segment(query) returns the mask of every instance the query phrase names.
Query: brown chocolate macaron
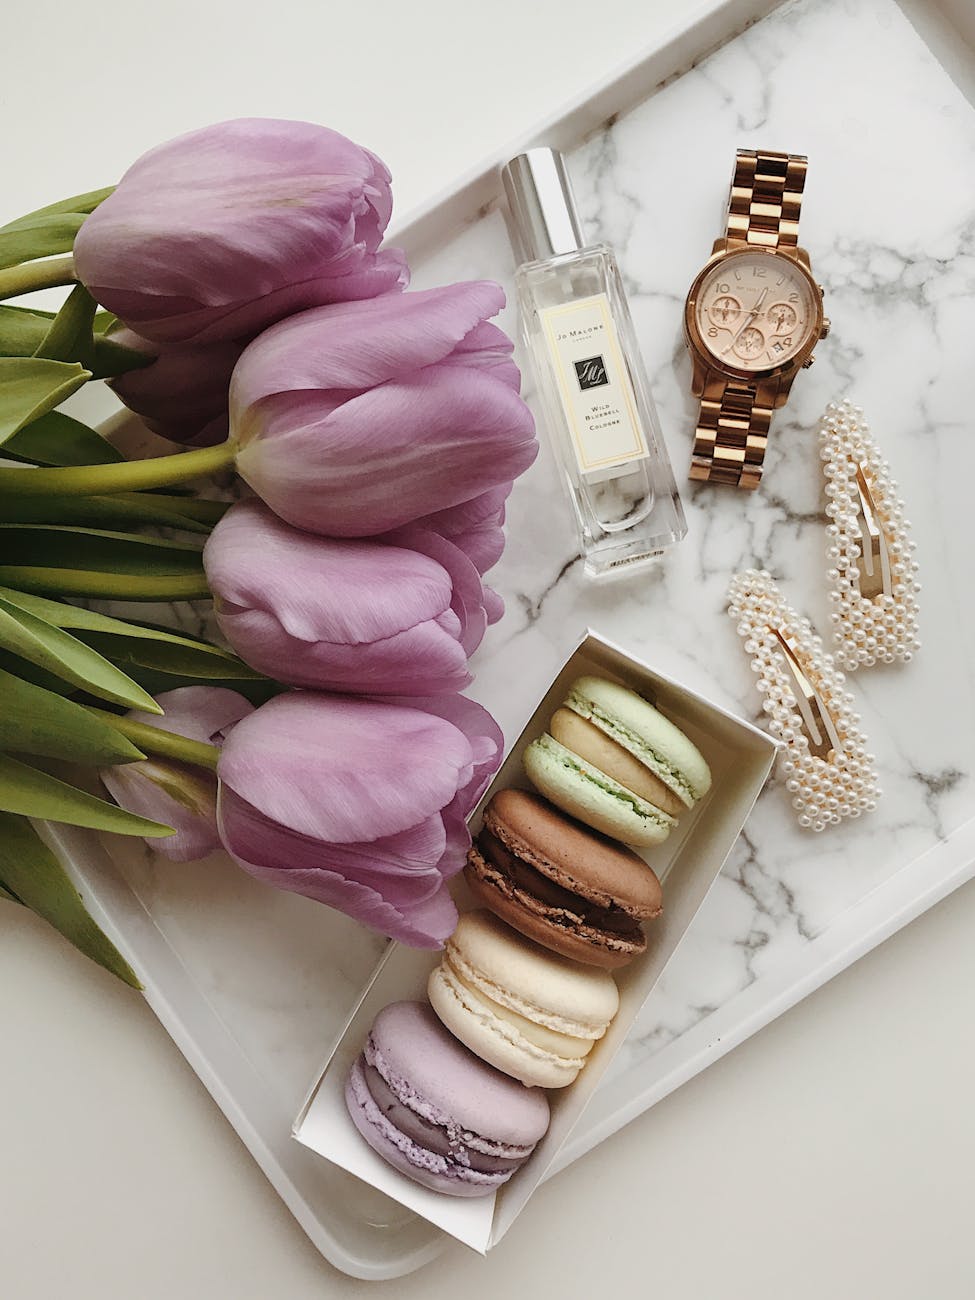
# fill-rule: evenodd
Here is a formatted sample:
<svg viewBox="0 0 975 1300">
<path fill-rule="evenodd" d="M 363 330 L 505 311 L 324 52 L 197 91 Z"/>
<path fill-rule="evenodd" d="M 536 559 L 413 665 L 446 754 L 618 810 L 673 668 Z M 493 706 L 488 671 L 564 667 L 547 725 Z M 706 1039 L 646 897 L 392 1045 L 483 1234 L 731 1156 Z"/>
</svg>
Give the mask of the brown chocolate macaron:
<svg viewBox="0 0 975 1300">
<path fill-rule="evenodd" d="M 485 809 L 483 827 L 468 855 L 465 876 L 476 900 L 527 937 L 566 957 L 604 968 L 620 967 L 647 949 L 640 921 L 658 916 L 662 912 L 660 883 L 649 865 L 632 850 L 572 820 L 542 798 L 518 789 L 498 791 Z"/>
</svg>

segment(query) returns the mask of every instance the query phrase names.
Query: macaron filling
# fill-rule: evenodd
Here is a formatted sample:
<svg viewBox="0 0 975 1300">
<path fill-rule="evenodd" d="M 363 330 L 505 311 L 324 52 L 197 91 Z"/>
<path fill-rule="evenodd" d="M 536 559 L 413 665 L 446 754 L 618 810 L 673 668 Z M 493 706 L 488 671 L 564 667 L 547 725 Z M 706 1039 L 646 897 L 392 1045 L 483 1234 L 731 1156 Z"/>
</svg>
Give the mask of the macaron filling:
<svg viewBox="0 0 975 1300">
<path fill-rule="evenodd" d="M 556 883 L 508 848 L 488 830 L 483 830 L 468 857 L 469 868 L 483 881 L 504 894 L 516 896 L 523 904 L 542 914 L 552 923 L 573 931 L 594 932 L 609 945 L 640 951 L 645 947 L 645 937 L 638 921 L 616 906 L 604 906 L 591 902 Z"/>
<path fill-rule="evenodd" d="M 396 1150 L 407 1163 L 421 1173 L 480 1187 L 487 1192 L 507 1181 L 514 1169 L 496 1173 L 480 1172 L 451 1157 L 441 1155 L 418 1143 L 393 1123 L 382 1111 L 373 1097 L 364 1073 L 364 1058 L 361 1054 L 354 1064 L 347 1083 L 347 1100 L 358 1128 L 367 1137 L 370 1129 Z"/>
<path fill-rule="evenodd" d="M 686 811 L 686 803 L 648 765 L 590 719 L 563 705 L 556 711 L 549 722 L 548 733 L 557 741 L 611 779 L 660 810 L 676 818 Z"/>
<path fill-rule="evenodd" d="M 575 1079 L 593 1045 L 592 1040 L 584 1039 L 573 1040 L 548 1030 L 551 1039 L 545 1044 L 543 1027 L 538 1026 L 481 994 L 446 964 L 442 964 L 431 976 L 430 993 L 435 1009 L 439 998 L 455 1002 L 471 1020 L 481 1026 L 495 1041 L 507 1043 L 521 1054 L 522 1059 L 553 1072 L 553 1082 L 546 1086 L 564 1086 Z M 481 1048 L 472 1044 L 473 1049 L 481 1053 Z"/>
<path fill-rule="evenodd" d="M 479 994 L 495 1006 L 514 1013 L 531 1028 L 522 1031 L 534 1039 L 537 1035 L 530 1030 L 544 1029 L 552 1031 L 569 1042 L 576 1039 L 585 1040 L 590 1047 L 592 1042 L 602 1037 L 607 1027 L 606 1023 L 587 1023 L 548 1011 L 524 997 L 516 995 L 493 980 L 485 973 L 474 968 L 461 954 L 452 939 L 447 942 L 439 970 Z"/>
<path fill-rule="evenodd" d="M 511 1148 L 518 1154 L 506 1156 L 486 1154 L 476 1149 L 474 1145 L 452 1135 L 451 1126 L 431 1123 L 398 1099 L 376 1068 L 363 1061 L 362 1073 L 369 1092 L 377 1107 L 392 1125 L 417 1145 L 463 1167 L 483 1173 L 513 1172 L 525 1159 L 530 1150 Z"/>
<path fill-rule="evenodd" d="M 576 690 L 572 690 L 565 702 L 566 706 L 593 723 L 643 762 L 671 789 L 675 792 L 688 808 L 693 806 L 699 795 L 691 786 L 686 775 L 663 754 L 619 719 L 606 713 L 599 705 L 588 699 Z"/>
<path fill-rule="evenodd" d="M 534 1148 L 534 1143 L 527 1145 L 504 1144 L 484 1137 L 460 1126 L 448 1115 L 419 1094 L 406 1079 L 392 1068 L 370 1033 L 362 1053 L 363 1071 L 368 1084 L 373 1078 L 383 1085 L 377 1097 L 370 1085 L 370 1093 L 380 1108 L 389 1097 L 419 1121 L 418 1134 L 435 1135 L 432 1150 L 467 1167 L 478 1168 L 475 1155 L 518 1161 L 525 1160 Z"/>
<path fill-rule="evenodd" d="M 608 795 L 628 805 L 638 816 L 668 831 L 677 824 L 676 819 L 640 797 L 588 763 L 545 732 L 529 746 L 529 751 L 536 750 L 546 754 L 561 766 L 592 783 Z"/>
</svg>

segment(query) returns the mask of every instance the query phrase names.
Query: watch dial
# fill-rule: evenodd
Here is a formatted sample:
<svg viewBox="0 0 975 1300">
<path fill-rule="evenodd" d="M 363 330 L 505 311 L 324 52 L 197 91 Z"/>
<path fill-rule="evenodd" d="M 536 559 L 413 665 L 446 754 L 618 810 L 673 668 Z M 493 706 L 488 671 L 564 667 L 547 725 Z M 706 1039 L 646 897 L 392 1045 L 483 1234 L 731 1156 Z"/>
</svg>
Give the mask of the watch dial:
<svg viewBox="0 0 975 1300">
<path fill-rule="evenodd" d="M 706 347 L 724 364 L 739 369 L 759 371 L 786 363 L 802 348 L 815 324 L 815 308 L 808 281 L 788 257 L 760 253 L 744 252 L 723 259 L 708 272 L 699 289 L 696 306 L 697 324 Z"/>
</svg>

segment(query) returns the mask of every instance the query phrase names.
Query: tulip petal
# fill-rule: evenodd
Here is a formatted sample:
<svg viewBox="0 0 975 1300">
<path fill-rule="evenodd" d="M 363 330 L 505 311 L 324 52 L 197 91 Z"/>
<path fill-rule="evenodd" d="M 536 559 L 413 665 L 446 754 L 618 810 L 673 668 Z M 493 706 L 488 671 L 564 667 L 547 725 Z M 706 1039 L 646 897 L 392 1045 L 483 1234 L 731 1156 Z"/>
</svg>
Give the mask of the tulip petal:
<svg viewBox="0 0 975 1300">
<path fill-rule="evenodd" d="M 99 773 L 102 783 L 119 807 L 173 827 L 176 834 L 149 841 L 152 850 L 175 862 L 194 861 L 205 857 L 221 847 L 215 819 L 217 784 L 212 774 L 174 761 L 153 759 L 105 768 Z"/>
<path fill-rule="evenodd" d="M 303 642 L 288 636 L 274 616 L 258 609 L 237 611 L 222 604 L 217 607 L 217 623 L 230 644 L 251 667 L 290 685 L 358 694 L 387 694 L 392 688 L 402 695 L 463 689 L 472 680 L 463 646 L 460 641 L 458 621 L 451 611 L 375 643 L 348 645 L 323 642 Z"/>
<path fill-rule="evenodd" d="M 519 394 L 521 386 L 521 372 L 511 358 L 513 343 L 500 327 L 485 319 L 459 342 L 451 356 L 445 359 L 444 364 L 475 367 L 487 370 Z"/>
<path fill-rule="evenodd" d="M 461 689 L 471 681 L 467 667 L 468 639 L 486 626 L 479 575 L 461 551 L 431 534 L 431 546 L 410 548 L 409 539 L 350 541 L 322 537 L 290 528 L 260 502 L 251 501 L 235 504 L 212 531 L 203 556 L 220 628 L 238 654 L 254 668 L 293 685 L 360 693 L 421 693 Z M 451 606 L 462 608 L 474 604 L 475 611 L 462 622 Z"/>
<path fill-rule="evenodd" d="M 275 887 L 287 889 L 334 907 L 389 936 L 417 947 L 439 947 L 456 925 L 457 912 L 437 869 L 415 872 L 415 889 L 404 888 L 405 877 L 401 872 L 394 902 L 386 895 L 398 868 L 415 844 L 410 833 L 361 845 L 327 845 L 271 822 L 232 791 L 221 786 L 218 804 L 218 820 L 225 848 L 247 872 Z M 440 843 L 445 839 L 441 825 Z"/>
<path fill-rule="evenodd" d="M 462 820 L 466 820 L 502 763 L 504 755 L 504 739 L 502 731 L 493 717 L 483 706 L 466 696 L 454 694 L 410 700 L 411 705 L 436 715 L 451 723 L 466 735 L 471 746 L 472 766 L 467 784 L 458 790 L 456 807 Z"/>
<path fill-rule="evenodd" d="M 466 501 L 432 512 L 416 523 L 431 528 L 445 536 L 450 537 L 487 522 L 503 524 L 505 516 L 505 504 L 513 488 L 513 481 L 509 480 Z"/>
<path fill-rule="evenodd" d="M 184 862 L 206 857 L 221 846 L 216 825 L 217 782 L 214 773 L 173 760 L 154 757 L 143 761 L 101 769 L 99 775 L 103 784 L 119 806 L 173 827 L 175 835 L 149 841 L 150 847 L 173 861 Z M 189 739 L 219 745 L 241 718 L 254 711 L 252 704 L 236 691 L 220 687 L 190 686 L 161 693 L 154 698 L 164 711 L 163 716 L 133 710 L 126 715 L 131 719 Z"/>
<path fill-rule="evenodd" d="M 488 622 L 485 606 L 484 591 L 478 570 L 463 550 L 448 539 L 431 530 L 408 525 L 387 535 L 391 541 L 400 543 L 426 555 L 439 562 L 452 578 L 452 591 L 451 608 L 459 621 L 461 646 L 467 656 L 473 654 L 483 638 Z M 386 694 L 390 694 L 394 688 L 387 688 Z"/>
<path fill-rule="evenodd" d="M 97 299 L 142 334 L 161 344 L 204 343 L 257 335 L 271 323 L 321 305 L 370 298 L 399 291 L 408 284 L 409 274 L 403 251 L 390 248 L 371 255 L 355 268 L 295 281 L 257 296 L 235 299 L 218 308 L 186 299 L 158 299 L 144 292 L 114 289 L 83 280 Z M 179 245 L 169 255 L 175 257 L 183 254 Z"/>
<path fill-rule="evenodd" d="M 156 357 L 151 364 L 141 369 L 132 370 L 116 378 L 110 386 L 130 410 L 161 427 L 194 425 L 198 428 L 220 416 L 228 418 L 228 398 L 231 375 L 245 345 L 244 341 L 232 340 L 203 345 L 160 347 L 124 329 L 110 335 L 113 342 Z"/>
<path fill-rule="evenodd" d="M 473 763 L 472 747 L 464 731 L 431 711 L 343 696 L 300 691 L 276 697 L 234 726 L 222 750 L 218 772 L 221 781 L 267 817 L 305 835 L 339 844 L 373 840 L 408 829 L 449 803 Z"/>
<path fill-rule="evenodd" d="M 197 685 L 178 688 L 158 694 L 154 698 L 164 711 L 163 716 L 133 711 L 126 715 L 132 720 L 154 726 L 185 738 L 213 744 L 219 743 L 235 724 L 254 711 L 254 707 L 244 696 L 228 688 Z"/>
<path fill-rule="evenodd" d="M 297 530 L 284 523 L 259 501 L 236 503 L 214 528 L 204 550 L 204 563 L 210 587 L 222 602 L 239 607 L 272 609 L 286 633 L 306 642 L 325 640 L 338 644 L 363 644 L 402 632 L 443 612 L 451 604 L 451 577 L 437 560 L 403 547 L 370 541 L 337 540 Z"/>
<path fill-rule="evenodd" d="M 284 393 L 261 402 L 259 430 L 254 422 L 236 430 L 241 442 L 237 463 L 239 472 L 278 515 L 297 526 L 339 537 L 355 537 L 385 532 L 447 506 L 464 502 L 519 475 L 534 461 L 537 451 L 532 418 L 526 405 L 504 384 L 479 370 L 432 366 L 364 393 L 319 419 Z"/>
<path fill-rule="evenodd" d="M 496 623 L 503 617 L 505 609 L 504 600 L 496 591 L 486 585 L 484 589 L 485 599 L 485 608 L 490 626 Z"/>
<path fill-rule="evenodd" d="M 368 389 L 392 379 L 408 377 L 421 368 L 446 360 L 458 347 L 465 349 L 466 367 L 477 365 L 469 341 L 483 329 L 484 318 L 495 314 L 505 304 L 502 287 L 491 281 L 465 282 L 407 294 L 388 295 L 365 302 L 347 302 L 294 315 L 265 331 L 247 348 L 235 372 L 231 392 L 232 423 L 236 432 L 246 420 L 246 410 L 274 394 L 319 391 Z M 499 368 L 507 383 L 510 377 L 500 362 L 499 330 L 491 326 L 489 369 Z"/>
<path fill-rule="evenodd" d="M 324 303 L 400 289 L 406 281 L 404 259 L 398 251 L 378 249 L 392 207 L 388 171 L 376 157 L 339 134 L 314 124 L 263 119 L 241 119 L 212 125 L 156 147 L 131 166 L 116 189 L 84 222 L 73 245 L 77 273 L 99 301 L 147 338 L 162 342 L 239 338 L 253 334 L 288 313 Z"/>
</svg>

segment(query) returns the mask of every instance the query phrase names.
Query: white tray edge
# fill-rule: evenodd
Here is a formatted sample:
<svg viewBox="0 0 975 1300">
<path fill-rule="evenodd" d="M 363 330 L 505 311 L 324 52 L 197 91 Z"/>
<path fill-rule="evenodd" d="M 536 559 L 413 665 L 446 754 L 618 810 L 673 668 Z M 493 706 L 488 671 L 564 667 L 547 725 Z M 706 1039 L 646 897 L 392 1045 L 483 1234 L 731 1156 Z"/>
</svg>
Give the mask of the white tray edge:
<svg viewBox="0 0 975 1300">
<path fill-rule="evenodd" d="M 784 0 L 698 0 L 685 6 L 664 37 L 647 46 L 534 124 L 529 130 L 503 145 L 466 173 L 388 227 L 387 242 L 403 247 L 410 258 L 418 256 L 439 238 L 478 218 L 496 202 L 500 192 L 499 168 L 513 156 L 542 144 L 565 150 L 572 149 L 610 119 L 622 114 L 647 98 L 668 81 L 685 72 L 717 48 L 775 9 Z"/>
<path fill-rule="evenodd" d="M 638 1092 L 633 1092 L 633 1069 L 597 1092 L 575 1137 L 569 1139 L 546 1177 L 550 1178 L 815 991 L 975 876 L 975 818 L 899 871 L 844 913 L 789 962 L 784 961 L 664 1048 L 640 1068 L 647 1082 Z"/>
</svg>

